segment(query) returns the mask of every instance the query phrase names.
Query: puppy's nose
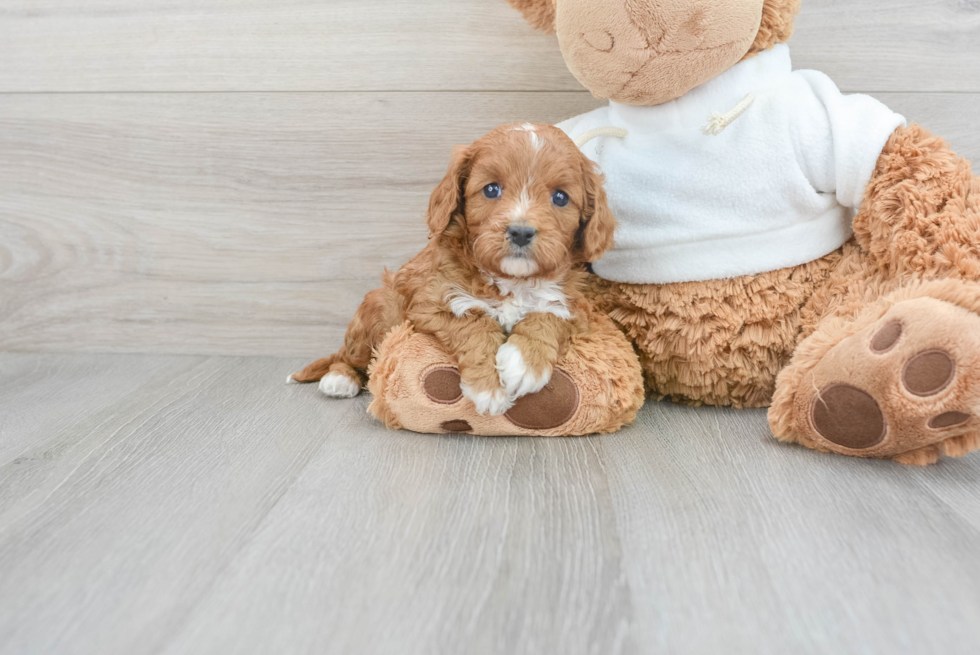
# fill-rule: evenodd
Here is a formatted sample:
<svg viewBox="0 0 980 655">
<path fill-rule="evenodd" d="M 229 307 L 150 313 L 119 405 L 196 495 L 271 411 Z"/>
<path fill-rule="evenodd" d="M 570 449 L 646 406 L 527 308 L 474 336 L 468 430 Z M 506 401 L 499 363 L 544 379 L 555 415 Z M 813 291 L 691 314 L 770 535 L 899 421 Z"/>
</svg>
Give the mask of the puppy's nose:
<svg viewBox="0 0 980 655">
<path fill-rule="evenodd" d="M 518 247 L 526 247 L 534 238 L 537 232 L 534 228 L 527 226 L 510 226 L 507 231 L 507 236 L 511 243 Z"/>
</svg>

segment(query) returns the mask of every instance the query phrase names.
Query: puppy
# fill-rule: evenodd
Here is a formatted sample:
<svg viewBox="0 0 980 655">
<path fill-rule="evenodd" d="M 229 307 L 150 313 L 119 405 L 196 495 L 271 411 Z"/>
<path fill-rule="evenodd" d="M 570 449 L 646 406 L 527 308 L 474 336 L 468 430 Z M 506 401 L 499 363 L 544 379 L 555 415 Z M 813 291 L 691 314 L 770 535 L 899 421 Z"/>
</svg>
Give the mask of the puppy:
<svg viewBox="0 0 980 655">
<path fill-rule="evenodd" d="M 409 319 L 417 331 L 433 335 L 458 365 L 462 391 L 480 414 L 503 415 L 517 399 L 544 389 L 572 336 L 586 329 L 589 306 L 580 290 L 585 276 L 583 264 L 599 259 L 613 244 L 616 221 L 608 208 L 601 174 L 560 129 L 542 124 L 515 124 L 498 128 L 469 146 L 454 149 L 447 175 L 432 194 L 428 214 L 430 244 L 396 273 L 385 271 L 382 287 L 368 294 L 348 327 L 343 348 L 337 354 L 314 363 L 289 378 L 288 382 L 319 382 L 323 393 L 332 397 L 355 397 L 365 383 L 372 352 L 391 329 Z"/>
</svg>

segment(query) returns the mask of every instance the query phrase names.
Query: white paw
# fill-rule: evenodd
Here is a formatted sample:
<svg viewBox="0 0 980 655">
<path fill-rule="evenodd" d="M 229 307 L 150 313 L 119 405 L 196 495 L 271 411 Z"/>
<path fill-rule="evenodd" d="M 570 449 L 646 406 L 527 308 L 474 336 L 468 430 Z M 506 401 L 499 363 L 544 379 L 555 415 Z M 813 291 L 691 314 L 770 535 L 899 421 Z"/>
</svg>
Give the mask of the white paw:
<svg viewBox="0 0 980 655">
<path fill-rule="evenodd" d="M 357 383 L 347 376 L 340 373 L 333 372 L 322 378 L 319 384 L 320 391 L 326 396 L 334 398 L 352 398 L 356 396 L 360 393 L 360 387 Z"/>
<path fill-rule="evenodd" d="M 511 343 L 506 343 L 498 349 L 496 357 L 496 368 L 502 384 L 509 396 L 515 399 L 541 391 L 549 382 L 553 371 L 549 368 L 540 375 L 536 375 L 529 371 L 519 348 Z"/>
<path fill-rule="evenodd" d="M 478 414 L 483 415 L 499 416 L 504 414 L 513 406 L 514 402 L 502 387 L 491 391 L 476 392 L 468 385 L 462 382 L 461 387 L 463 395 L 467 398 L 472 401 Z"/>
<path fill-rule="evenodd" d="M 299 382 L 293 378 L 292 374 L 291 374 L 287 377 L 286 384 L 288 385 L 299 384 Z"/>
</svg>

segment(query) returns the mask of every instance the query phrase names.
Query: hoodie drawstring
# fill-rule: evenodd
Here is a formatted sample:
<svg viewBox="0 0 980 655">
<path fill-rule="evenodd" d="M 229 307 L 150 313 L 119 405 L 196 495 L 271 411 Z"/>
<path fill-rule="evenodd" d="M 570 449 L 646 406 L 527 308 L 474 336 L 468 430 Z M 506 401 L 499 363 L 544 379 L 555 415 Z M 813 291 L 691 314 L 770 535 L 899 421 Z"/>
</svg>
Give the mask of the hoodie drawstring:
<svg viewBox="0 0 980 655">
<path fill-rule="evenodd" d="M 725 114 L 713 113 L 710 117 L 708 123 L 701 128 L 702 133 L 709 136 L 718 136 L 737 119 L 748 110 L 755 100 L 755 95 L 750 93 L 730 111 Z"/>
</svg>

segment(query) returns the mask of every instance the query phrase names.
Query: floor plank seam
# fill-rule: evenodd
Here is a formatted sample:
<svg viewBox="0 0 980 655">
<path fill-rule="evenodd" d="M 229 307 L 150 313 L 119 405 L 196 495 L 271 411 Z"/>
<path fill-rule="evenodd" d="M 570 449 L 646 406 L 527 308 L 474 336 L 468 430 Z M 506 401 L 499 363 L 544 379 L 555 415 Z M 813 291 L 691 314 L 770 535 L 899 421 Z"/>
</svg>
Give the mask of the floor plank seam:
<svg viewBox="0 0 980 655">
<path fill-rule="evenodd" d="M 280 492 L 273 501 L 244 534 L 240 544 L 224 558 L 223 565 L 216 569 L 207 584 L 199 593 L 193 602 L 187 605 L 182 617 L 169 631 L 170 638 L 157 649 L 153 651 L 153 655 L 164 655 L 191 621 L 194 613 L 210 596 L 217 584 L 221 582 L 223 574 L 234 564 L 239 555 L 249 547 L 273 511 L 301 477 L 313 460 L 330 441 L 331 434 L 327 434 L 319 443 L 306 454 L 304 462 L 281 488 Z M 359 409 L 359 404 L 354 403 L 336 419 L 338 423 Z"/>
</svg>

